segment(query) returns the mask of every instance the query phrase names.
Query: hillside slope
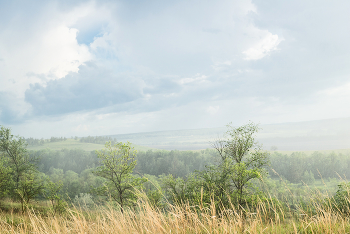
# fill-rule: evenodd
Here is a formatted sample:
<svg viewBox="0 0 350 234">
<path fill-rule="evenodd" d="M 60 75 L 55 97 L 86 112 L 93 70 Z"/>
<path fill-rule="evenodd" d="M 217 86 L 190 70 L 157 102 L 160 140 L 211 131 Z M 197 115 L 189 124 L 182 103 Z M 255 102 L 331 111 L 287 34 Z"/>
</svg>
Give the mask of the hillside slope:
<svg viewBox="0 0 350 234">
<path fill-rule="evenodd" d="M 350 118 L 343 118 L 341 119 L 335 119 L 321 120 L 302 122 L 260 125 L 261 129 L 257 136 L 257 140 L 263 144 L 264 148 L 268 150 L 272 147 L 285 151 L 325 150 L 350 149 Z M 224 134 L 227 128 L 220 128 L 196 129 L 139 133 L 128 134 L 110 135 L 120 141 L 130 141 L 137 145 L 161 149 L 195 150 L 208 148 L 212 147 L 211 143 Z"/>
</svg>

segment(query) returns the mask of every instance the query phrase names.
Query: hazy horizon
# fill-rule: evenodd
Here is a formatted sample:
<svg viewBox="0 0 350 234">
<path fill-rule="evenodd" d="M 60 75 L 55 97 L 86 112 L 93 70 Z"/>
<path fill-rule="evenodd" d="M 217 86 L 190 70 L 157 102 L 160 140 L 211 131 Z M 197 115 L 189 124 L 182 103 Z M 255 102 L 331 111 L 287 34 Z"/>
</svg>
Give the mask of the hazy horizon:
<svg viewBox="0 0 350 234">
<path fill-rule="evenodd" d="M 333 119 L 314 121 L 259 125 L 260 130 L 255 136 L 257 141 L 262 145 L 264 150 L 295 151 L 313 151 L 336 150 L 350 150 L 350 118 L 343 118 L 339 119 Z M 91 137 L 95 138 L 106 137 L 123 142 L 130 142 L 141 147 L 147 147 L 143 150 L 154 149 L 179 150 L 195 150 L 211 148 L 213 147 L 212 143 L 219 138 L 223 138 L 227 128 L 222 127 L 218 128 L 186 129 L 176 130 L 130 133 L 98 136 L 94 135 L 90 136 L 79 136 L 82 137 Z M 71 148 L 73 142 L 58 144 L 45 144 L 39 147 L 32 145 L 36 149 L 40 149 L 54 147 L 59 149 L 65 146 Z M 93 145 L 85 145 L 87 151 Z M 75 147 L 84 148 L 84 146 L 79 144 Z M 77 136 L 71 136 L 70 138 L 76 139 Z M 80 139 L 74 142 L 79 143 Z M 100 139 L 98 144 L 102 144 Z M 61 137 L 59 136 L 51 136 L 54 137 Z"/>
</svg>

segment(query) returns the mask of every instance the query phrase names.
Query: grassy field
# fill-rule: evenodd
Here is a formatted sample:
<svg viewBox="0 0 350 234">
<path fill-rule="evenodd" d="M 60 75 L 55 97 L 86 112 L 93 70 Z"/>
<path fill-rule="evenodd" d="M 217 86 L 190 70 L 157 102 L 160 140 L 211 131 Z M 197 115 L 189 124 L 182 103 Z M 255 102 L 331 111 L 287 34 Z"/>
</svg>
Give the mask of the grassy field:
<svg viewBox="0 0 350 234">
<path fill-rule="evenodd" d="M 42 145 L 38 146 L 28 146 L 27 149 L 30 150 L 37 150 L 46 149 L 46 148 L 54 150 L 69 149 L 81 149 L 87 151 L 100 150 L 104 148 L 104 145 L 102 144 L 86 143 L 78 141 L 80 140 L 70 139 L 65 140 L 67 141 L 54 142 L 46 143 Z M 132 145 L 136 150 L 141 151 L 146 151 L 153 148 L 151 148 L 146 146 L 142 146 L 136 145 Z"/>
<path fill-rule="evenodd" d="M 318 200 L 310 198 L 310 207 L 292 209 L 284 206 L 272 199 L 259 203 L 254 210 L 237 210 L 233 207 L 219 213 L 213 202 L 205 207 L 200 206 L 196 207 L 188 205 L 167 205 L 166 211 L 153 207 L 145 200 L 140 200 L 134 209 L 127 209 L 122 213 L 117 207 L 97 207 L 92 210 L 82 210 L 74 208 L 68 209 L 66 213 L 62 215 L 47 214 L 43 215 L 31 209 L 24 213 L 0 213 L 0 225 L 1 233 L 123 233 L 159 233 L 163 234 L 174 233 L 216 233 L 220 234 L 243 233 L 315 233 L 350 233 L 350 227 L 349 218 L 330 206 L 332 200 L 321 205 Z"/>
</svg>

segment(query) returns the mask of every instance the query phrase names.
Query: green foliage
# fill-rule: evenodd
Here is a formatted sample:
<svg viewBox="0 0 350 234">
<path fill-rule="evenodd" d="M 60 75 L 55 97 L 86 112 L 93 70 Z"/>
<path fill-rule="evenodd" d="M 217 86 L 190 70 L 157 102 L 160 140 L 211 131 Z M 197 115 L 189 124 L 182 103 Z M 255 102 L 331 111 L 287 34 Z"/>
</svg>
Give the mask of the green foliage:
<svg viewBox="0 0 350 234">
<path fill-rule="evenodd" d="M 265 167 L 269 164 L 269 155 L 266 151 L 262 151 L 262 146 L 255 141 L 255 135 L 259 129 L 257 124 L 249 123 L 237 128 L 227 124 L 228 130 L 226 134 L 227 139 L 218 141 L 214 143 L 214 147 L 218 151 L 221 158 L 221 162 L 218 166 L 221 176 L 221 186 L 226 190 L 224 194 L 230 194 L 230 198 L 232 202 L 240 207 L 250 203 L 254 196 L 251 192 L 252 185 L 251 180 L 262 178 L 266 173 Z"/>
<path fill-rule="evenodd" d="M 28 172 L 22 174 L 19 181 L 18 186 L 15 191 L 18 198 L 19 198 L 22 205 L 22 210 L 24 210 L 25 206 L 27 206 L 30 200 L 31 200 L 43 192 L 44 186 L 42 178 L 40 177 L 38 172 L 36 171 L 26 171 Z"/>
<path fill-rule="evenodd" d="M 65 212 L 66 208 L 67 208 L 67 204 L 61 196 L 60 194 L 60 190 L 61 190 L 63 185 L 62 181 L 54 182 L 48 180 L 45 187 L 45 198 L 49 200 L 51 202 L 52 208 L 54 213 L 61 213 Z"/>
<path fill-rule="evenodd" d="M 262 151 L 261 148 L 254 139 L 254 135 L 258 130 L 257 125 L 250 123 L 236 129 L 228 124 L 227 139 L 215 142 L 214 146 L 220 157 L 218 164 L 206 166 L 204 170 L 196 171 L 185 179 L 178 177 L 176 178 L 171 175 L 161 177 L 162 184 L 172 202 L 179 203 L 187 202 L 202 206 L 210 205 L 213 201 L 218 208 L 227 208 L 233 205 L 240 209 L 245 206 L 249 206 L 255 202 L 257 198 L 256 193 L 251 182 L 255 179 L 262 178 L 266 172 L 264 168 L 268 165 L 268 154 Z"/>
<path fill-rule="evenodd" d="M 145 174 L 143 177 L 147 179 L 147 180 L 143 185 L 144 188 L 149 202 L 153 207 L 163 208 L 165 204 L 164 197 L 163 193 L 162 192 L 161 186 L 160 186 L 158 177 L 151 175 Z"/>
<path fill-rule="evenodd" d="M 305 182 L 303 178 L 306 171 L 313 174 L 315 179 L 328 178 L 350 178 L 350 154 L 334 153 L 324 153 L 316 151 L 309 155 L 303 152 L 294 152 L 288 155 L 278 152 L 274 152 L 270 155 L 271 167 L 269 169 L 270 175 L 274 178 L 278 178 L 281 176 L 289 181 L 293 183 L 300 183 L 302 179 Z"/>
<path fill-rule="evenodd" d="M 9 167 L 8 158 L 4 156 L 4 155 L 0 153 L 0 194 L 0 199 L 6 196 L 10 191 L 10 189 L 12 181 L 11 179 L 12 169 Z"/>
<path fill-rule="evenodd" d="M 138 152 L 137 156 L 138 160 L 135 170 L 139 173 L 159 176 L 163 174 L 171 174 L 177 177 L 185 177 L 196 170 L 203 170 L 206 165 L 211 165 L 215 163 L 215 157 L 217 157 L 217 153 L 212 149 L 206 149 L 208 150 L 195 151 L 182 151 L 174 150 L 170 151 L 160 150 L 152 151 L 154 150 L 149 150 L 145 152 Z"/>
<path fill-rule="evenodd" d="M 92 197 L 92 195 L 88 193 L 81 193 L 78 195 L 76 195 L 73 201 L 74 205 L 78 206 L 79 208 L 88 209 L 93 207 L 94 203 Z"/>
<path fill-rule="evenodd" d="M 101 166 L 97 167 L 93 173 L 98 176 L 102 177 L 106 179 L 105 183 L 101 186 L 93 190 L 99 195 L 109 196 L 113 201 L 117 202 L 120 206 L 122 211 L 125 206 L 129 206 L 134 204 L 137 199 L 137 196 L 134 190 L 138 190 L 142 188 L 142 184 L 148 180 L 144 178 L 139 178 L 132 174 L 133 171 L 136 165 L 135 152 L 128 142 L 127 144 L 121 143 L 117 143 L 113 146 L 110 141 L 105 144 L 106 149 L 100 151 L 96 151 L 97 155 L 100 160 Z"/>
<path fill-rule="evenodd" d="M 105 144 L 107 142 L 111 142 L 111 143 L 113 146 L 116 142 L 114 138 L 106 136 L 98 136 L 92 137 L 94 136 L 89 136 L 87 137 L 82 137 L 78 140 L 81 142 L 89 143 L 100 144 Z"/>
<path fill-rule="evenodd" d="M 304 173 L 303 178 L 302 176 L 302 181 L 308 185 L 313 185 L 315 182 L 314 173 L 313 175 L 312 171 L 307 171 L 307 169 Z"/>
<path fill-rule="evenodd" d="M 169 196 L 170 201 L 174 203 L 180 202 L 180 203 L 185 201 L 189 198 L 188 194 L 188 190 L 187 188 L 189 183 L 182 178 L 181 177 L 175 178 L 171 174 L 166 176 L 161 176 L 161 180 L 162 186 L 166 192 Z"/>
<path fill-rule="evenodd" d="M 24 139 L 20 137 L 16 137 L 11 134 L 11 130 L 2 126 L 0 130 L 0 152 L 2 152 L 1 162 L 0 166 L 6 164 L 10 168 L 7 172 L 10 176 L 10 180 L 8 190 L 9 194 L 12 199 L 19 200 L 22 206 L 22 212 L 26 205 L 32 199 L 39 194 L 40 194 L 43 188 L 43 182 L 36 168 L 36 159 L 29 156 L 26 150 L 26 144 Z M 5 173 L 7 171 L 1 170 Z"/>
<path fill-rule="evenodd" d="M 342 183 L 338 185 L 338 189 L 336 193 L 333 198 L 334 200 L 334 209 L 338 211 L 347 215 L 349 215 L 350 213 L 350 183 Z"/>
<path fill-rule="evenodd" d="M 40 162 L 38 163 L 38 167 L 40 171 L 46 174 L 50 174 L 50 168 L 62 169 L 64 173 L 69 170 L 73 171 L 79 174 L 86 169 L 90 168 L 94 168 L 98 161 L 97 156 L 95 152 L 88 152 L 81 149 L 67 149 L 55 150 L 45 149 L 43 150 L 33 151 L 29 151 L 30 156 L 40 158 Z"/>
</svg>

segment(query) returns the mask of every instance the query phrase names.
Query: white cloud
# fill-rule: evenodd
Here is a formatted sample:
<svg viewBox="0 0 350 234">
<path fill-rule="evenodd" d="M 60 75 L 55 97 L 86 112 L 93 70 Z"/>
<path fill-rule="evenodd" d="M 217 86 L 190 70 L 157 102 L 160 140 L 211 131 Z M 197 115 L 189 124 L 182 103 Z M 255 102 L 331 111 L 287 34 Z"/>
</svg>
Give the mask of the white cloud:
<svg viewBox="0 0 350 234">
<path fill-rule="evenodd" d="M 274 35 L 268 32 L 266 32 L 266 34 L 262 39 L 258 41 L 251 47 L 243 52 L 244 55 L 246 60 L 256 60 L 261 59 L 270 54 L 272 51 L 277 50 L 277 47 L 281 41 L 284 41 L 277 36 L 279 35 Z"/>
<path fill-rule="evenodd" d="M 217 113 L 219 111 L 220 107 L 221 106 L 209 106 L 206 110 L 209 114 L 213 115 Z"/>
<path fill-rule="evenodd" d="M 78 44 L 76 39 L 77 29 L 61 25 L 46 32 L 37 42 L 36 49 L 37 53 L 36 54 L 35 59 L 32 63 L 30 72 L 42 74 L 48 74 L 52 75 L 57 78 L 61 78 L 65 76 L 70 72 L 78 72 L 80 65 L 87 61 L 91 59 L 92 57 L 87 46 Z"/>
<path fill-rule="evenodd" d="M 43 82 L 42 78 L 49 79 L 54 79 L 61 78 L 70 72 L 77 72 L 80 65 L 92 58 L 87 46 L 78 44 L 76 39 L 77 29 L 71 27 L 66 23 L 58 19 L 64 18 L 65 13 L 59 12 L 56 8 L 51 5 L 44 6 L 34 20 L 26 18 L 21 20 L 26 20 L 29 27 L 21 29 L 22 22 L 17 22 L 7 25 L 5 30 L 0 31 L 0 53 L 3 60 L 4 64 L 0 72 L 0 76 L 7 79 L 0 79 L 0 91 L 4 90 L 16 93 L 17 97 L 23 97 L 25 89 L 28 89 L 30 83 L 39 82 Z"/>
<path fill-rule="evenodd" d="M 232 64 L 232 62 L 228 60 L 227 61 L 221 62 L 214 62 L 214 64 L 212 66 L 213 69 L 217 71 L 219 71 L 231 66 Z"/>
<path fill-rule="evenodd" d="M 193 77 L 185 78 L 180 79 L 179 82 L 179 83 L 183 85 L 185 84 L 194 83 L 192 82 L 200 83 L 205 82 L 207 78 L 207 76 L 199 74 L 197 74 Z"/>
</svg>

